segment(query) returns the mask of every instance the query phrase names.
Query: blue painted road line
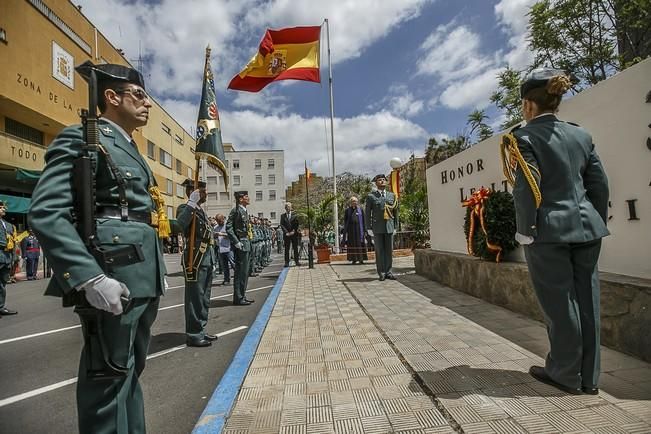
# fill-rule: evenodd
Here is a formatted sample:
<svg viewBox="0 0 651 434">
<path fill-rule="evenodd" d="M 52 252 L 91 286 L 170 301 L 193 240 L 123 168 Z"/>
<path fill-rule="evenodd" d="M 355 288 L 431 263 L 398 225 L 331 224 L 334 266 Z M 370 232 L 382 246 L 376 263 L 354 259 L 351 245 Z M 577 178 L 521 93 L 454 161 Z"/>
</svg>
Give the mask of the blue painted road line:
<svg viewBox="0 0 651 434">
<path fill-rule="evenodd" d="M 193 430 L 193 434 L 210 434 L 221 433 L 224 427 L 226 417 L 230 414 L 251 362 L 254 356 L 279 294 L 289 269 L 284 268 L 252 325 L 221 380 L 211 397 Z"/>
</svg>

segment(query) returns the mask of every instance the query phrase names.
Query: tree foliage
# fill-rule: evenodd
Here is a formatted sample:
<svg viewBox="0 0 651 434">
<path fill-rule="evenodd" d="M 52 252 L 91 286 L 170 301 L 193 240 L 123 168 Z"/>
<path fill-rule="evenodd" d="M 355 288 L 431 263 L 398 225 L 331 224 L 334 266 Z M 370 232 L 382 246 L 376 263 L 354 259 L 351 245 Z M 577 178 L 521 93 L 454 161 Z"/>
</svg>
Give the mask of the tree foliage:
<svg viewBox="0 0 651 434">
<path fill-rule="evenodd" d="M 521 106 L 521 100 L 519 91 L 522 74 L 518 71 L 508 67 L 498 74 L 498 90 L 493 93 L 490 99 L 498 108 L 502 110 L 505 116 L 505 120 L 501 123 L 500 128 L 505 130 L 523 121 Z"/>
<path fill-rule="evenodd" d="M 400 198 L 399 219 L 401 223 L 401 230 L 406 231 L 413 231 L 412 239 L 415 248 L 421 248 L 426 246 L 429 241 L 429 218 L 427 188 L 424 180 L 418 176 L 414 154 L 412 154 L 408 162 L 403 177 L 403 187 Z"/>
<path fill-rule="evenodd" d="M 466 141 L 469 143 L 476 143 L 484 140 L 492 136 L 494 133 L 491 127 L 484 122 L 489 118 L 485 111 L 476 109 L 468 115 L 467 124 L 469 129 L 466 135 Z"/>
<path fill-rule="evenodd" d="M 425 152 L 426 163 L 428 168 L 445 160 L 461 152 L 469 147 L 468 141 L 465 136 L 461 135 L 453 138 L 445 138 L 441 139 L 441 143 L 434 137 L 430 138 Z"/>
</svg>

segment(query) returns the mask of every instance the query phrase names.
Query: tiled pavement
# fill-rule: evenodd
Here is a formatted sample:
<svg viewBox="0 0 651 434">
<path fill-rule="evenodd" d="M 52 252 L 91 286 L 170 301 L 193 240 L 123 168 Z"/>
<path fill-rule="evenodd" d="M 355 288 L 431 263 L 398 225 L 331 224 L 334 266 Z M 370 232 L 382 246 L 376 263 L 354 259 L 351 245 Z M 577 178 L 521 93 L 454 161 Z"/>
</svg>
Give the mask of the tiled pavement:
<svg viewBox="0 0 651 434">
<path fill-rule="evenodd" d="M 542 324 L 413 274 L 413 257 L 394 260 L 394 271 L 406 273 L 396 281 L 378 282 L 373 265 L 353 266 L 347 264 L 290 270 L 224 431 L 229 434 L 262 433 L 478 433 L 651 433 L 651 364 L 603 348 L 601 392 L 599 396 L 572 396 L 535 381 L 526 373 L 531 364 L 540 364 L 547 348 L 546 332 Z"/>
</svg>

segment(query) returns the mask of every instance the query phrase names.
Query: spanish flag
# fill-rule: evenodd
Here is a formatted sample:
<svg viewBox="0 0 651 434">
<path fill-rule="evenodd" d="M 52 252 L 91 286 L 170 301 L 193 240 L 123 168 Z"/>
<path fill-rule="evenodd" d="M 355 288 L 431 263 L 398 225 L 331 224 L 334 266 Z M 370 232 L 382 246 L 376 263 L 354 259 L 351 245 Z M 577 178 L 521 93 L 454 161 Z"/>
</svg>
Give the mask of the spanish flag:
<svg viewBox="0 0 651 434">
<path fill-rule="evenodd" d="M 229 89 L 258 92 L 271 82 L 288 79 L 320 82 L 319 60 L 320 50 L 320 26 L 313 26 L 309 27 L 297 27 L 275 30 L 268 29 L 260 43 L 258 52 L 249 62 L 241 72 L 232 79 L 228 87 Z"/>
</svg>

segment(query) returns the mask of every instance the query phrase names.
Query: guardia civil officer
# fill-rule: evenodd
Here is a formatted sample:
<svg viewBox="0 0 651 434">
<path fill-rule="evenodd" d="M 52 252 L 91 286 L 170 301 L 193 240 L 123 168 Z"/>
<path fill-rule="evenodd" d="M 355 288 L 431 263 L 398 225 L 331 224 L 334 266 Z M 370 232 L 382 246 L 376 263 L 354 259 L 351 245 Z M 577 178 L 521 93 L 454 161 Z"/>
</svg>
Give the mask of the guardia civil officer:
<svg viewBox="0 0 651 434">
<path fill-rule="evenodd" d="M 28 222 L 40 241 L 54 274 L 44 294 L 62 298 L 65 307 L 75 304 L 82 298 L 90 305 L 93 327 L 83 326 L 84 341 L 77 384 L 78 425 L 80 433 L 145 433 L 143 394 L 138 379 L 144 369 L 153 324 L 164 289 L 165 268 L 162 245 L 152 213 L 158 216 L 154 196 L 159 197 L 154 176 L 132 138 L 132 131 L 147 124 L 151 104 L 142 75 L 132 68 L 115 64 L 94 65 L 87 62 L 76 69 L 87 82 L 92 70 L 96 70 L 98 106 L 102 116 L 99 120 L 99 148 L 90 154 L 96 164 L 94 177 L 96 184 L 94 207 L 96 212 L 94 244 L 100 247 L 102 254 L 112 255 L 113 264 L 103 263 L 91 254 L 76 229 L 76 209 L 81 199 L 75 193 L 73 163 L 82 153 L 82 126 L 76 125 L 64 128 L 48 147 L 45 157 L 46 165 L 34 191 Z M 130 302 L 123 310 L 123 298 Z"/>
<path fill-rule="evenodd" d="M 188 198 L 187 203 L 179 206 L 176 215 L 177 221 L 183 231 L 185 239 L 185 247 L 182 258 L 182 265 L 184 270 L 185 284 L 184 306 L 185 316 L 186 345 L 194 347 L 206 347 L 211 345 L 213 341 L 217 340 L 217 336 L 206 332 L 214 268 L 216 261 L 213 245 L 214 241 L 212 226 L 208 217 L 200 205 L 206 201 L 206 182 L 198 181 L 198 188 L 194 189 L 194 180 L 186 179 L 183 184 Z M 190 250 L 190 237 L 194 239 L 192 252 Z M 195 220 L 194 233 L 191 233 L 193 216 Z M 192 260 L 192 267 L 188 266 Z"/>
<path fill-rule="evenodd" d="M 6 207 L 4 202 L 0 201 L 0 317 L 17 314 L 17 311 L 9 309 L 5 306 L 6 296 L 6 286 L 10 279 L 11 269 L 14 263 L 13 258 L 15 247 L 15 229 L 13 225 L 4 219 L 6 211 Z"/>
<path fill-rule="evenodd" d="M 398 222 L 398 202 L 394 193 L 386 191 L 387 179 L 384 174 L 378 174 L 372 179 L 378 189 L 368 194 L 366 201 L 366 215 L 371 229 L 367 229 L 369 235 L 373 236 L 376 261 L 376 267 L 380 282 L 386 279 L 394 280 L 396 279 L 392 273 L 392 261 L 393 235 Z"/>
<path fill-rule="evenodd" d="M 555 115 L 563 95 L 572 85 L 563 71 L 549 69 L 538 69 L 531 72 L 521 84 L 522 109 L 527 125 L 512 131 L 518 146 L 512 149 L 511 169 L 516 168 L 513 192 L 516 210 L 517 232 L 516 238 L 523 244 L 531 279 L 546 320 L 550 346 L 544 367 L 532 366 L 529 373 L 536 379 L 572 394 L 597 394 L 600 369 L 600 334 L 599 282 L 597 266 L 601 245 L 601 238 L 610 234 L 606 227 L 609 192 L 607 178 L 590 135 L 584 128 L 558 119 Z"/>
<path fill-rule="evenodd" d="M 233 249 L 235 262 L 234 279 L 233 305 L 249 305 L 255 301 L 245 296 L 248 283 L 249 271 L 249 262 L 251 258 L 253 234 L 252 226 L 250 222 L 247 207 L 249 203 L 248 191 L 238 191 L 234 193 L 236 201 L 236 205 L 230 212 L 226 225 L 226 231 L 231 242 L 231 248 Z"/>
</svg>

